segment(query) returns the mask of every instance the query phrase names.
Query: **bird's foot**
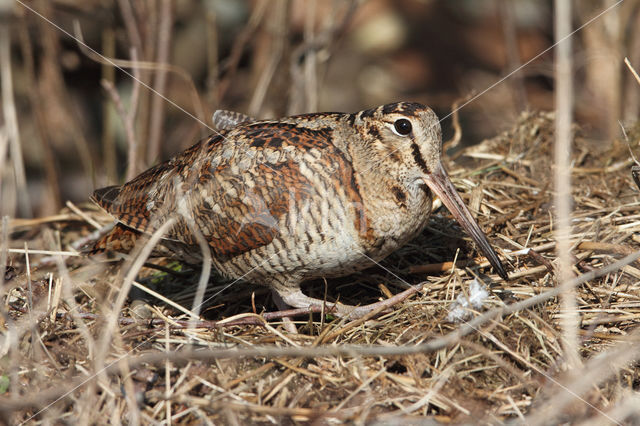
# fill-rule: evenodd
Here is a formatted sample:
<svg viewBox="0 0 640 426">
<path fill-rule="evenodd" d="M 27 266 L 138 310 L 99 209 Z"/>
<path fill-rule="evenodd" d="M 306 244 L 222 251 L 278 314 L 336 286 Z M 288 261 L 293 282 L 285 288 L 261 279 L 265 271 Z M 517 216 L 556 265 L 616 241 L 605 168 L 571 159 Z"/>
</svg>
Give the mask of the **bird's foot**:
<svg viewBox="0 0 640 426">
<path fill-rule="evenodd" d="M 402 301 L 422 288 L 422 284 L 418 284 L 390 298 L 371 304 L 361 306 L 357 306 L 328 302 L 304 295 L 300 289 L 285 291 L 278 291 L 276 301 L 281 298 L 281 301 L 291 306 L 298 308 L 309 308 L 315 306 L 325 306 L 327 312 L 344 318 L 355 319 L 360 318 L 374 311 L 378 311 L 381 313 L 389 312 L 392 306 Z"/>
<path fill-rule="evenodd" d="M 289 310 L 290 306 L 286 303 L 278 292 L 274 290 L 272 293 L 274 302 L 280 311 Z M 284 327 L 288 332 L 293 334 L 297 334 L 297 330 L 296 326 L 292 320 L 288 317 L 283 317 L 283 323 Z"/>
</svg>

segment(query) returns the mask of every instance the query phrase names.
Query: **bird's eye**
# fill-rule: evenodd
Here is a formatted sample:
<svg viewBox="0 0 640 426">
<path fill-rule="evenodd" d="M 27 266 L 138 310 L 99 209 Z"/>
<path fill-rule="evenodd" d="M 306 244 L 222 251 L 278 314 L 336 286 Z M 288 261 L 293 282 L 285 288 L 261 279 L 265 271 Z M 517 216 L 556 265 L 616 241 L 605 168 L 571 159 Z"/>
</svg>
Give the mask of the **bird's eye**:
<svg viewBox="0 0 640 426">
<path fill-rule="evenodd" d="M 412 129 L 412 127 L 411 122 L 407 119 L 402 118 L 404 119 L 399 119 L 394 122 L 394 129 L 397 134 L 401 136 L 405 136 L 411 133 Z"/>
</svg>

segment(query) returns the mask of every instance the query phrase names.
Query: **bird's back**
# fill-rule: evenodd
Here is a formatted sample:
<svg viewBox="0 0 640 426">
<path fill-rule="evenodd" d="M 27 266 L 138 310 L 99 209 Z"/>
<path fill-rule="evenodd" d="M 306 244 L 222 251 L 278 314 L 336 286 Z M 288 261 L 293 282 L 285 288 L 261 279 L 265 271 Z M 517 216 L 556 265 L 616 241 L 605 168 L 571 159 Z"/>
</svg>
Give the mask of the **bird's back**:
<svg viewBox="0 0 640 426">
<path fill-rule="evenodd" d="M 164 244 L 186 246 L 191 258 L 200 252 L 194 232 L 202 232 L 219 269 L 232 275 L 242 274 L 266 261 L 274 271 L 288 269 L 312 269 L 318 265 L 329 269 L 344 261 L 344 249 L 362 236 L 366 238 L 368 230 L 362 199 L 348 156 L 333 143 L 334 129 L 328 126 L 309 128 L 294 123 L 272 122 L 258 122 L 233 128 L 223 136 L 212 136 L 167 161 L 148 170 L 126 184 L 97 190 L 92 199 L 125 226 L 135 232 L 152 233 L 169 217 L 173 216 L 177 222 L 164 237 Z M 319 250 L 328 250 L 330 260 L 323 260 Z"/>
</svg>

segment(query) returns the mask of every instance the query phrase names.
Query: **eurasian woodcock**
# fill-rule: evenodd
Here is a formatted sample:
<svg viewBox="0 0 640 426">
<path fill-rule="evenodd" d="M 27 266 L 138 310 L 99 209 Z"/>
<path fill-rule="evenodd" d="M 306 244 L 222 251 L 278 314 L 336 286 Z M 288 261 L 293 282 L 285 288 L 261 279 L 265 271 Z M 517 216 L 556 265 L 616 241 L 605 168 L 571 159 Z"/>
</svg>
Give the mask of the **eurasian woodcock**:
<svg viewBox="0 0 640 426">
<path fill-rule="evenodd" d="M 153 167 L 121 186 L 112 186 L 95 191 L 92 199 L 118 220 L 118 227 L 96 244 L 96 251 L 108 249 L 127 250 L 137 234 L 153 232 L 171 216 L 177 221 L 162 240 L 162 248 L 188 263 L 201 263 L 202 253 L 190 224 L 195 224 L 208 244 L 214 266 L 225 276 L 269 286 L 287 304 L 296 307 L 307 307 L 324 302 L 307 296 L 300 291 L 300 282 L 321 277 L 343 276 L 371 266 L 419 234 L 426 225 L 432 206 L 433 193 L 439 197 L 482 250 L 497 273 L 506 280 L 507 275 L 498 257 L 453 186 L 441 162 L 441 129 L 437 115 L 429 108 L 418 103 L 398 102 L 354 113 L 316 113 L 262 121 L 237 113 L 218 111 L 213 120 L 221 132 L 201 141 L 167 161 Z M 361 316 L 370 309 L 338 304 L 335 308 L 339 315 Z"/>
</svg>

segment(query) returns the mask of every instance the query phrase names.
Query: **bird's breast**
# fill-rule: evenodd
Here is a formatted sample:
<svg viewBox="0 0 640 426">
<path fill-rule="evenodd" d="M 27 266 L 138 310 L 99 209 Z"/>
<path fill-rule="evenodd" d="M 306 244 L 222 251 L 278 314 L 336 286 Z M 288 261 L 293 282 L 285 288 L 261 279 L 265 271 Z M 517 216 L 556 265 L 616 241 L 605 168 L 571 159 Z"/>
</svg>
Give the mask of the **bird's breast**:
<svg viewBox="0 0 640 426">
<path fill-rule="evenodd" d="M 384 257 L 403 245 L 420 233 L 426 224 L 431 211 L 432 201 L 431 191 L 425 186 L 405 186 L 398 183 L 393 183 L 386 185 L 381 185 L 378 191 L 367 195 L 366 214 L 373 239 L 367 242 L 370 244 L 369 251 L 379 257 Z"/>
</svg>

